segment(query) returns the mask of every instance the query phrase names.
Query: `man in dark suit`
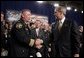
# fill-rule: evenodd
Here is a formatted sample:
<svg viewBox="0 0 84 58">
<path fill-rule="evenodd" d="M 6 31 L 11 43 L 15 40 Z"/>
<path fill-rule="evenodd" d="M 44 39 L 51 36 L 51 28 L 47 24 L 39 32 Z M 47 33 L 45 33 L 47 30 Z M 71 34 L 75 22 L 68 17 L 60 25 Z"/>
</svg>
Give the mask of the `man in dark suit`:
<svg viewBox="0 0 84 58">
<path fill-rule="evenodd" d="M 11 40 L 11 47 L 10 51 L 11 49 L 10 53 L 11 55 L 9 56 L 16 57 L 29 57 L 29 52 L 31 51 L 28 49 L 34 45 L 34 39 L 31 38 L 31 34 L 30 30 L 29 26 L 30 28 L 29 22 L 31 15 L 31 11 L 27 9 L 23 9 L 25 10 L 22 10 L 21 17 L 21 19 L 15 23 L 12 29 L 11 34 L 12 39 Z"/>
<path fill-rule="evenodd" d="M 65 17 L 66 11 L 67 10 L 63 7 L 59 7 L 55 9 L 55 14 L 53 15 L 55 15 L 57 20 L 56 23 L 52 25 L 52 45 L 51 43 L 52 47 L 50 48 L 52 48 L 51 52 L 52 50 L 52 57 L 74 57 L 72 56 L 77 57 L 79 57 L 79 39 L 78 28 L 76 27 L 78 27 L 76 23 L 77 22 L 71 21 L 73 20 L 69 20 Z"/>
</svg>

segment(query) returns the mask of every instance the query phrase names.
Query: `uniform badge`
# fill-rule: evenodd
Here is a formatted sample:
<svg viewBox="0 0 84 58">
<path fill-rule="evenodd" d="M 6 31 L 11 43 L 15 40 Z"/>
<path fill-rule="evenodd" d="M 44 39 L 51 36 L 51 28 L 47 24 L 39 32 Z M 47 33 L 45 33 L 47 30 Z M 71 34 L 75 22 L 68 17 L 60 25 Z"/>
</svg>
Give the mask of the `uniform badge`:
<svg viewBox="0 0 84 58">
<path fill-rule="evenodd" d="M 22 28 L 22 24 L 21 23 L 17 23 L 16 26 L 17 30 L 18 29 Z"/>
</svg>

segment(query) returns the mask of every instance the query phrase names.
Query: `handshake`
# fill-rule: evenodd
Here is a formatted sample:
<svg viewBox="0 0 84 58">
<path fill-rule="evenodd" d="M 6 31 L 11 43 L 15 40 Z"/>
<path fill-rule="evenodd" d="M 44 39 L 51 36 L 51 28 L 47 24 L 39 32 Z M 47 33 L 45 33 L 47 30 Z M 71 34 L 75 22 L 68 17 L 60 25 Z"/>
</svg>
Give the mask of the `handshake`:
<svg viewBox="0 0 84 58">
<path fill-rule="evenodd" d="M 42 47 L 43 40 L 38 38 L 35 40 L 35 47 L 38 49 L 42 48 L 43 46 Z"/>
</svg>

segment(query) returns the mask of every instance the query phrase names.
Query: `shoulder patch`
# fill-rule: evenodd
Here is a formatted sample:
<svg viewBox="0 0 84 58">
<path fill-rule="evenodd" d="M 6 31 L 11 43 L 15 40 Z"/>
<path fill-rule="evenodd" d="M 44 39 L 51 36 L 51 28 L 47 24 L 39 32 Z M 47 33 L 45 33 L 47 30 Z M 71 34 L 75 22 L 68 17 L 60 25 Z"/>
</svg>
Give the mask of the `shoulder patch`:
<svg viewBox="0 0 84 58">
<path fill-rule="evenodd" d="M 17 30 L 18 29 L 22 28 L 23 25 L 21 23 L 17 23 L 16 26 Z"/>
</svg>

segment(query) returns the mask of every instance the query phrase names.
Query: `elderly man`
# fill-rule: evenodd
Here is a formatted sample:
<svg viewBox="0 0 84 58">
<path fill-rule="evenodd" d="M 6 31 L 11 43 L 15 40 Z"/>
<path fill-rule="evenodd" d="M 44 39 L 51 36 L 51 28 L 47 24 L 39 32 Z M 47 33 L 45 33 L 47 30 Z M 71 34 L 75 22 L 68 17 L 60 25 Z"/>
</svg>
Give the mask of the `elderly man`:
<svg viewBox="0 0 84 58">
<path fill-rule="evenodd" d="M 30 21 L 29 23 L 31 16 L 31 11 L 27 9 L 23 9 L 25 10 L 22 10 L 21 17 L 21 19 L 15 23 L 12 29 L 11 34 L 12 39 L 11 40 L 11 47 L 10 56 L 15 57 L 29 57 L 30 50 L 28 49 L 34 45 L 35 40 L 31 38 L 30 25 Z"/>
<path fill-rule="evenodd" d="M 34 46 L 35 45 L 41 44 L 43 41 L 41 40 L 34 40 L 36 39 L 32 38 L 31 29 L 30 23 L 32 22 L 30 22 L 31 16 L 31 11 L 28 9 L 23 9 L 21 15 L 21 19 L 15 23 L 12 29 L 11 34 L 12 39 L 11 40 L 11 50 L 10 48 L 11 52 L 10 50 L 10 56 L 15 57 L 30 57 L 30 48 Z"/>
<path fill-rule="evenodd" d="M 56 20 L 57 20 L 55 24 L 52 25 L 52 35 L 51 33 L 52 37 L 52 45 L 51 43 L 52 47 L 51 46 L 52 50 L 51 49 L 52 53 L 52 57 L 74 57 L 72 56 L 77 57 L 79 57 L 79 43 L 78 38 L 79 40 L 78 32 L 78 28 L 76 27 L 78 27 L 75 21 L 70 20 L 65 17 L 66 11 L 66 9 L 65 8 L 60 6 L 60 7 L 55 8 L 55 11 L 54 15 L 56 16 Z"/>
</svg>

